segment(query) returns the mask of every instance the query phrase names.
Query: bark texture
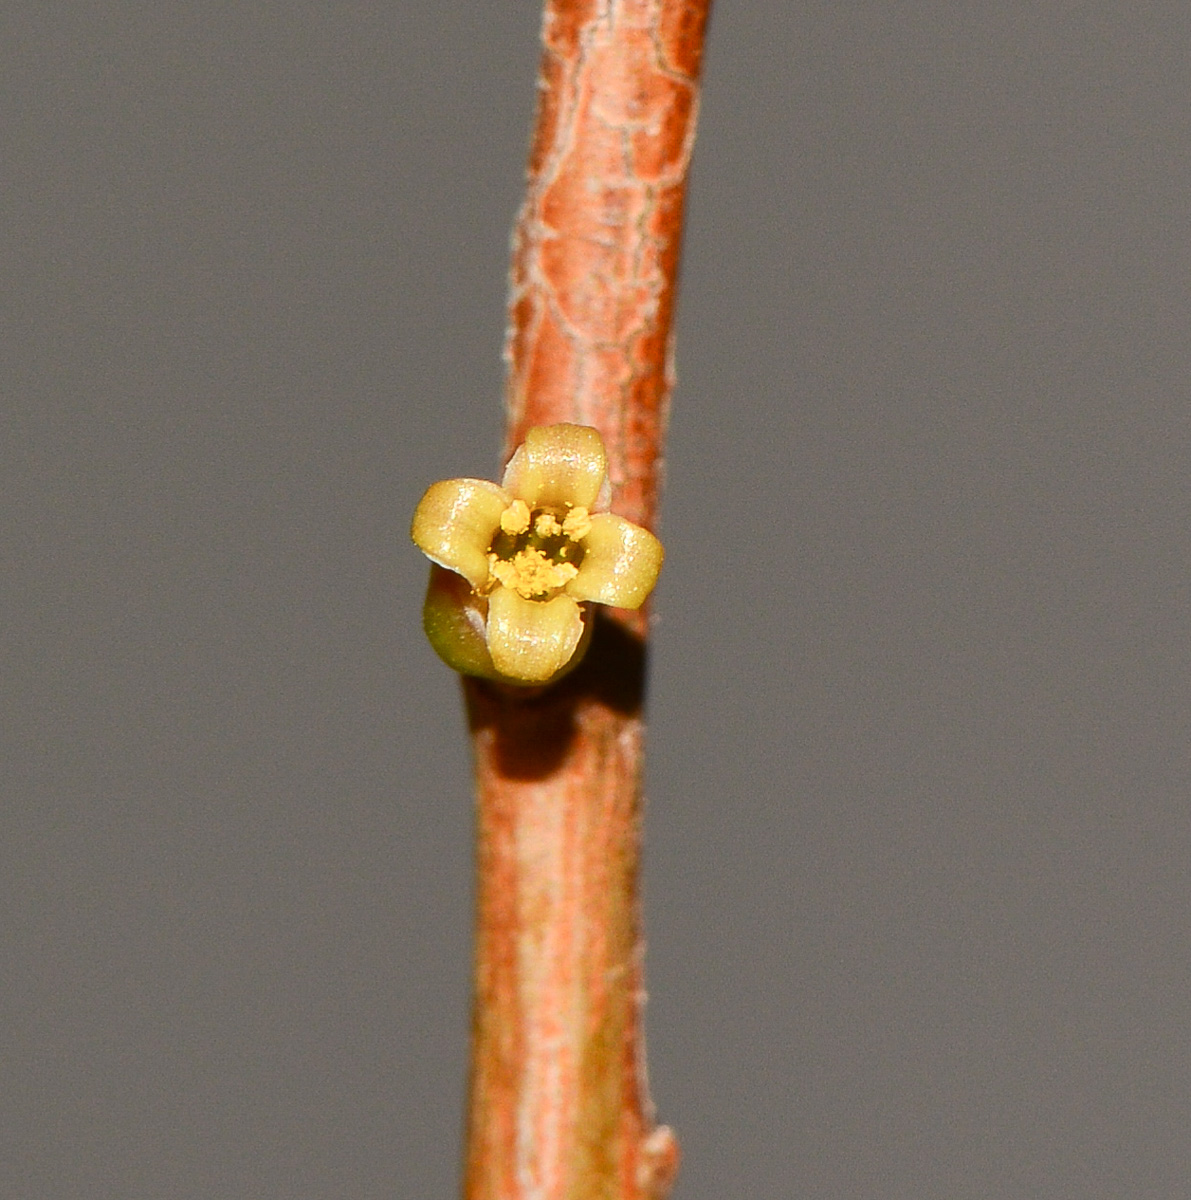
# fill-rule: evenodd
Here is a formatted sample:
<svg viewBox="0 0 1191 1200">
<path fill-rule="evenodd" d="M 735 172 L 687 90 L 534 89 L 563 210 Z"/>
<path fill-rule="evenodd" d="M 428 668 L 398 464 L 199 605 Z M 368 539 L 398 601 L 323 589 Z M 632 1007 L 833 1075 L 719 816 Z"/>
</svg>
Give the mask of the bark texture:
<svg viewBox="0 0 1191 1200">
<path fill-rule="evenodd" d="M 586 661 L 562 683 L 535 693 L 503 690 L 472 679 L 465 684 L 475 754 L 479 853 L 475 999 L 465 1195 L 468 1200 L 656 1200 L 667 1191 L 679 1158 L 670 1130 L 655 1126 L 644 1071 L 642 957 L 638 894 L 646 613 L 609 610 L 601 614 Z M 566 421 L 596 426 L 607 445 L 614 511 L 652 530 L 656 522 L 662 447 L 672 375 L 670 354 L 686 178 L 694 137 L 700 63 L 710 0 L 546 0 L 538 112 L 526 196 L 515 230 L 508 342 L 508 453 L 520 443 L 528 426 Z"/>
</svg>

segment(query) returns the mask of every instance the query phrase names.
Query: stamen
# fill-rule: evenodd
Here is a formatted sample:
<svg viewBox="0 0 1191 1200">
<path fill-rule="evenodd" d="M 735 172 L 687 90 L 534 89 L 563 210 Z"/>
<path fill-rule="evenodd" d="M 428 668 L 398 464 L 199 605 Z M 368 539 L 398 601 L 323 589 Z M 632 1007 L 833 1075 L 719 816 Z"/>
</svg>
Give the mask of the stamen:
<svg viewBox="0 0 1191 1200">
<path fill-rule="evenodd" d="M 520 499 L 515 499 L 510 506 L 503 511 L 500 517 L 500 527 L 504 533 L 514 536 L 524 533 L 530 528 L 530 511 L 526 502 Z"/>
<path fill-rule="evenodd" d="M 561 530 L 566 537 L 572 540 L 578 540 L 586 536 L 592 528 L 592 521 L 587 509 L 580 506 L 572 509 L 567 515 L 562 523 Z"/>
<path fill-rule="evenodd" d="M 537 535 L 542 538 L 556 537 L 563 532 L 564 527 L 552 513 L 542 511 L 536 518 L 534 524 L 534 530 Z"/>
<path fill-rule="evenodd" d="M 555 563 L 540 550 L 531 547 L 518 552 L 511 561 L 500 559 L 490 554 L 490 572 L 500 584 L 516 591 L 526 599 L 543 598 L 559 591 L 578 574 L 578 569 L 571 563 Z"/>
</svg>

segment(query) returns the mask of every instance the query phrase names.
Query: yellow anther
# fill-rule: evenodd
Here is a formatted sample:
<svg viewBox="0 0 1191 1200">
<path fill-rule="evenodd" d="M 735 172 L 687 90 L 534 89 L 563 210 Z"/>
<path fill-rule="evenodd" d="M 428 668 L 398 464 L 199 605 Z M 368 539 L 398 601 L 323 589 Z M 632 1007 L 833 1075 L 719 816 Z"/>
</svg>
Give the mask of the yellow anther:
<svg viewBox="0 0 1191 1200">
<path fill-rule="evenodd" d="M 537 548 L 527 548 L 517 553 L 512 560 L 504 560 L 490 554 L 490 567 L 492 575 L 501 585 L 511 588 L 527 599 L 541 598 L 556 593 L 578 574 L 578 569 L 571 563 L 555 563 Z"/>
<path fill-rule="evenodd" d="M 561 530 L 566 537 L 572 540 L 578 540 L 586 536 L 592 528 L 592 522 L 588 510 L 583 507 L 574 507 L 567 515 L 562 523 Z"/>
<path fill-rule="evenodd" d="M 501 585 L 513 587 L 516 577 L 516 569 L 510 561 L 500 559 L 493 552 L 488 555 L 491 577 Z"/>
<path fill-rule="evenodd" d="M 558 536 L 563 530 L 563 526 L 551 512 L 541 512 L 534 521 L 534 531 L 539 537 L 546 538 Z"/>
<path fill-rule="evenodd" d="M 530 526 L 530 511 L 526 502 L 520 499 L 516 499 L 501 513 L 499 521 L 501 530 L 507 534 L 515 536 L 526 532 Z"/>
</svg>

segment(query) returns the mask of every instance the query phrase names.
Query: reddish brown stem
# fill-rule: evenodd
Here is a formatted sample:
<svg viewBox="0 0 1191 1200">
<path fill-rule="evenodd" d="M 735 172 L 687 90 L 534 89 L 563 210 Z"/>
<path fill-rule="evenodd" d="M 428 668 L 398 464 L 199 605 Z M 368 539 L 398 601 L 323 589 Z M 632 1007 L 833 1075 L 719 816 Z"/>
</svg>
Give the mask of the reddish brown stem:
<svg viewBox="0 0 1191 1200">
<path fill-rule="evenodd" d="M 646 613 L 615 610 L 602 617 L 585 663 L 563 683 L 532 695 L 467 681 L 477 780 L 479 861 L 476 984 L 465 1196 L 469 1200 L 654 1200 L 666 1191 L 677 1164 L 677 1147 L 668 1130 L 653 1126 L 643 1067 L 641 946 L 637 891 Z M 652 529 L 656 519 L 662 441 L 672 378 L 670 352 L 686 176 L 694 136 L 700 62 L 710 0 L 546 0 L 539 107 L 527 191 L 515 233 L 508 356 L 509 451 L 532 425 L 570 421 L 597 427 L 608 449 L 614 511 Z"/>
</svg>

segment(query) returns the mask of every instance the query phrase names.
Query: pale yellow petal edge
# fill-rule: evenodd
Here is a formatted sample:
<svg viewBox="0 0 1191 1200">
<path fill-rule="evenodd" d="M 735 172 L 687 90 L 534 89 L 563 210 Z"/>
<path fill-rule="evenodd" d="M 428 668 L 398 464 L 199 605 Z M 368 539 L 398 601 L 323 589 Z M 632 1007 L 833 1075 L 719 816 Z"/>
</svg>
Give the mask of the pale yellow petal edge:
<svg viewBox="0 0 1191 1200">
<path fill-rule="evenodd" d="M 568 595 L 559 595 L 548 601 L 527 600 L 511 589 L 500 587 L 489 598 L 487 640 L 494 667 L 501 674 L 521 683 L 546 683 L 569 664 L 579 648 L 585 628 L 579 604 Z"/>
<path fill-rule="evenodd" d="M 631 609 L 639 607 L 653 590 L 658 578 L 664 557 L 663 545 L 652 533 L 616 514 L 605 513 L 592 516 L 592 528 L 583 540 L 584 556 L 576 577 L 566 585 L 565 592 L 576 599 Z"/>
<path fill-rule="evenodd" d="M 513 498 L 497 484 L 482 480 L 462 478 L 437 482 L 429 487 L 416 508 L 411 525 L 411 537 L 421 550 L 433 561 L 465 577 L 473 588 L 480 588 L 488 579 L 487 553 L 500 524 L 500 517 Z"/>
<path fill-rule="evenodd" d="M 506 490 L 532 507 L 545 506 L 562 508 L 573 507 L 591 508 L 599 498 L 607 470 L 607 460 L 603 442 L 598 431 L 589 426 L 562 423 L 553 425 L 532 427 L 508 464 L 502 482 Z"/>
</svg>

